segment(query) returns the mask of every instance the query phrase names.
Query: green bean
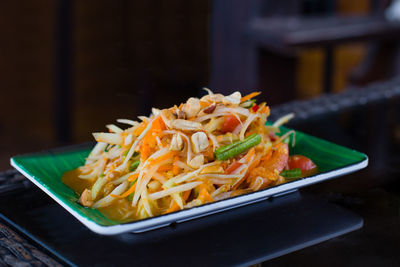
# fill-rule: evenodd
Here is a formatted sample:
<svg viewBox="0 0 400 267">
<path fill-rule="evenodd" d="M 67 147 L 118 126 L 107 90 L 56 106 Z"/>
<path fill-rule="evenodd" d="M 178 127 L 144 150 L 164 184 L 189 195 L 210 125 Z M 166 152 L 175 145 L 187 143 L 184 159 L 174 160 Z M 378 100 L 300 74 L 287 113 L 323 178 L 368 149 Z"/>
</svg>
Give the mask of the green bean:
<svg viewBox="0 0 400 267">
<path fill-rule="evenodd" d="M 280 175 L 287 179 L 296 179 L 301 178 L 302 172 L 301 174 L 301 169 L 299 168 L 295 168 L 297 169 L 285 170 L 280 173 Z"/>
<path fill-rule="evenodd" d="M 228 150 L 232 148 L 237 145 L 237 144 L 241 142 L 242 141 L 237 140 L 239 141 L 236 141 L 228 145 L 220 147 L 217 149 L 216 149 L 215 153 L 220 154 L 218 153 L 223 153 L 223 152 Z"/>
<path fill-rule="evenodd" d="M 242 141 L 226 146 L 227 148 L 215 152 L 215 155 L 218 160 L 225 160 L 236 157 L 238 155 L 244 152 L 257 145 L 261 142 L 261 136 L 258 134 L 252 134 L 246 138 Z"/>
<path fill-rule="evenodd" d="M 136 170 L 140 163 L 140 160 L 139 160 L 132 162 L 130 166 L 129 171 L 131 172 Z"/>
</svg>

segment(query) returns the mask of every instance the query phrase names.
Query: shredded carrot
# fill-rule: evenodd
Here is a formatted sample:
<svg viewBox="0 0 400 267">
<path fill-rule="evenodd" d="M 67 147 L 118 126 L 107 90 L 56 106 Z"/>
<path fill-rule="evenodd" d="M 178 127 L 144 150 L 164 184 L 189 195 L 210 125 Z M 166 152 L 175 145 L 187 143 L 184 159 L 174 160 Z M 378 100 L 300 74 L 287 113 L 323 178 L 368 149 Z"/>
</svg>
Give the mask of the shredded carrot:
<svg viewBox="0 0 400 267">
<path fill-rule="evenodd" d="M 161 165 L 158 169 L 158 172 L 162 172 L 171 171 L 169 170 L 173 169 L 173 165 L 172 167 L 171 164 L 166 164 L 162 166 Z"/>
<path fill-rule="evenodd" d="M 156 145 L 157 143 L 156 138 L 166 127 L 161 117 L 158 117 L 153 120 L 151 128 L 149 130 L 144 137 L 141 145 L 139 150 L 140 150 L 141 157 L 142 161 L 144 161 L 151 155 L 153 150 L 156 149 Z"/>
<path fill-rule="evenodd" d="M 145 129 L 147 127 L 147 123 L 146 122 L 142 122 L 133 132 L 134 135 L 139 136 Z"/>
<path fill-rule="evenodd" d="M 178 155 L 177 157 L 176 155 L 174 158 L 173 166 L 173 170 L 172 168 L 173 173 L 175 176 L 179 173 L 180 169 L 177 165 L 178 164 L 176 164 L 179 159 Z"/>
<path fill-rule="evenodd" d="M 237 161 L 232 162 L 226 169 L 225 172 L 227 174 L 231 174 L 233 172 L 242 165 L 243 165 L 243 164 Z"/>
<path fill-rule="evenodd" d="M 185 202 L 189 197 L 191 192 L 191 191 L 192 190 L 188 190 L 184 192 L 183 191 L 182 198 Z"/>
<path fill-rule="evenodd" d="M 269 149 L 265 156 L 264 155 L 261 159 L 261 161 L 267 161 L 271 158 L 273 151 L 272 149 Z"/>
<path fill-rule="evenodd" d="M 263 183 L 262 188 L 265 188 L 272 183 L 270 182 L 274 182 L 273 181 L 267 178 L 263 178 Z"/>
<path fill-rule="evenodd" d="M 139 174 L 137 173 L 136 173 L 132 175 L 128 178 L 128 181 L 133 181 L 138 178 Z"/>
<path fill-rule="evenodd" d="M 260 94 L 262 93 L 260 92 L 255 92 L 251 93 L 241 98 L 241 103 L 246 101 L 254 97 L 259 95 Z"/>
<path fill-rule="evenodd" d="M 207 202 L 211 202 L 214 201 L 210 194 L 209 193 L 207 189 L 205 184 L 204 183 L 200 185 L 199 184 L 200 191 L 198 196 L 198 200 L 199 198 L 203 203 Z"/>
<path fill-rule="evenodd" d="M 163 148 L 167 146 L 168 144 L 164 142 L 166 141 L 161 138 L 164 137 L 165 134 L 161 133 L 159 133 L 158 135 L 157 133 L 156 140 L 158 136 L 159 140 L 159 143 L 157 140 L 157 144 L 161 147 L 159 148 Z"/>
<path fill-rule="evenodd" d="M 207 158 L 208 158 L 209 161 L 214 160 L 214 154 L 213 147 L 211 146 L 209 146 L 206 151 L 203 152 L 203 155 Z"/>
<path fill-rule="evenodd" d="M 174 157 L 174 156 L 176 152 L 175 151 L 171 151 L 157 158 L 149 160 L 149 166 L 152 165 L 154 165 L 164 160 L 169 158 Z"/>
<path fill-rule="evenodd" d="M 266 106 L 264 107 L 257 112 L 261 113 L 265 113 L 268 117 L 270 114 L 270 110 L 269 106 Z"/>
<path fill-rule="evenodd" d="M 245 137 L 247 137 L 255 133 L 253 132 L 246 132 L 245 135 Z"/>
<path fill-rule="evenodd" d="M 111 194 L 112 197 L 117 198 L 123 198 L 127 197 L 131 194 L 135 192 L 136 186 L 137 183 L 135 182 L 129 189 L 129 190 L 125 192 L 121 195 L 117 195 Z"/>
<path fill-rule="evenodd" d="M 170 208 L 166 211 L 164 212 L 166 213 L 170 213 L 176 211 L 178 211 L 180 208 L 178 204 L 174 201 L 173 202 Z"/>
<path fill-rule="evenodd" d="M 232 190 L 236 190 L 243 182 L 244 181 L 246 180 L 247 176 L 247 175 L 243 177 L 232 187 Z"/>
<path fill-rule="evenodd" d="M 254 147 L 252 148 L 251 148 L 245 156 L 245 157 L 246 162 L 250 162 L 249 161 L 254 154 L 255 156 L 255 151 Z"/>
<path fill-rule="evenodd" d="M 139 151 L 140 151 L 141 160 L 144 161 L 151 155 L 151 152 L 152 150 L 148 143 L 144 143 L 144 141 L 140 147 Z"/>
<path fill-rule="evenodd" d="M 155 119 L 154 120 L 152 124 L 152 129 L 157 131 L 160 132 L 167 128 L 166 127 L 164 123 L 164 122 L 160 116 Z"/>
<path fill-rule="evenodd" d="M 166 211 L 164 212 L 166 213 L 170 213 L 176 211 L 180 209 L 179 205 L 173 200 L 173 202 L 170 208 Z M 182 196 L 182 200 L 185 201 L 187 200 L 190 195 L 191 191 L 192 190 L 188 190 L 184 192 L 183 192 Z"/>
<path fill-rule="evenodd" d="M 260 158 L 253 160 L 249 166 L 248 171 L 248 172 L 252 170 L 252 169 L 256 167 L 260 164 L 261 160 Z"/>
<path fill-rule="evenodd" d="M 213 103 L 211 103 L 207 101 L 200 100 L 200 102 L 199 100 L 201 108 L 203 108 L 207 107 L 212 104 Z"/>
<path fill-rule="evenodd" d="M 248 170 L 247 173 L 241 178 L 239 179 L 241 180 L 236 181 L 234 185 L 232 186 L 231 190 L 235 190 L 246 180 L 249 175 L 249 174 Z"/>
</svg>

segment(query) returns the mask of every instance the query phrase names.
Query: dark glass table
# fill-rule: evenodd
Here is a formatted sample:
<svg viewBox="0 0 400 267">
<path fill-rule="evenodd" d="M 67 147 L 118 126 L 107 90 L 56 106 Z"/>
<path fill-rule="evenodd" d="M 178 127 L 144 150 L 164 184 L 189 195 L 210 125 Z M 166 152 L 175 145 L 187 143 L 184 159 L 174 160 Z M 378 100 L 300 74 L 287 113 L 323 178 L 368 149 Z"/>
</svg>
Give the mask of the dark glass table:
<svg viewBox="0 0 400 267">
<path fill-rule="evenodd" d="M 0 198 L 0 208 L 4 221 L 12 226 L 24 229 L 29 237 L 37 238 L 46 249 L 61 262 L 70 262 L 81 265 L 107 266 L 111 264 L 122 265 L 128 262 L 135 265 L 164 265 L 183 266 L 189 264 L 193 266 L 249 265 L 261 262 L 329 239 L 360 228 L 364 222 L 360 217 L 344 209 L 325 200 L 296 192 L 225 212 L 151 231 L 139 234 L 130 233 L 113 236 L 102 236 L 92 232 L 36 188 L 32 188 L 22 198 L 20 194 Z"/>
<path fill-rule="evenodd" d="M 195 266 L 248 265 L 259 263 L 266 266 L 339 266 L 344 265 L 361 266 L 400 266 L 400 260 L 400 189 L 399 110 L 397 94 L 399 81 L 369 89 L 373 96 L 363 93 L 365 99 L 356 104 L 348 100 L 352 97 L 360 100 L 360 95 L 353 93 L 341 98 L 328 97 L 306 103 L 297 102 L 290 105 L 303 111 L 302 115 L 290 126 L 325 139 L 366 152 L 370 158 L 370 166 L 359 172 L 311 186 L 296 192 L 200 219 L 141 234 L 126 234 L 114 236 L 102 236 L 92 233 L 38 189 L 12 172 L 0 173 L 0 230 L 0 264 L 10 264 L 4 261 L 6 255 L 25 257 L 26 263 L 42 257 L 41 262 L 49 265 L 68 264 L 104 266 L 133 264 L 138 265 L 191 265 Z M 374 90 L 391 87 L 397 90 L 384 93 L 388 99 L 380 97 Z M 285 112 L 291 107 L 287 105 L 276 108 L 272 117 L 276 117 Z M 23 237 L 26 241 L 14 237 L 13 231 Z M 46 262 L 45 253 L 50 257 Z"/>
</svg>

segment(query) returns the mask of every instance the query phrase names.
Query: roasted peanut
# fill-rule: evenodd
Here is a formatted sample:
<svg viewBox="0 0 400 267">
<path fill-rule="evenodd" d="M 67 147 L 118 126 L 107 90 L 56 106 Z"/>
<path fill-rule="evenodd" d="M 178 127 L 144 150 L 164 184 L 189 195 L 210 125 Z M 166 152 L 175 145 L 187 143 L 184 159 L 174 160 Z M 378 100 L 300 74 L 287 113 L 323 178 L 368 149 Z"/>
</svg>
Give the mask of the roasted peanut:
<svg viewBox="0 0 400 267">
<path fill-rule="evenodd" d="M 201 108 L 200 104 L 199 99 L 191 97 L 192 98 L 189 98 L 185 105 L 184 103 L 182 110 L 185 113 L 187 118 L 189 118 L 193 117 L 197 115 Z"/>
<path fill-rule="evenodd" d="M 182 150 L 183 146 L 183 141 L 181 136 L 178 132 L 177 134 L 174 134 L 171 140 L 170 149 L 171 150 L 175 151 L 179 151 Z"/>
<path fill-rule="evenodd" d="M 199 153 L 205 150 L 209 145 L 209 143 L 207 135 L 203 132 L 195 132 L 191 137 L 191 139 L 195 153 Z"/>
<path fill-rule="evenodd" d="M 91 207 L 93 204 L 92 196 L 91 191 L 92 190 L 86 189 L 85 189 L 81 195 L 78 202 L 83 206 L 87 207 Z"/>
<path fill-rule="evenodd" d="M 190 160 L 189 165 L 191 167 L 195 169 L 197 169 L 201 167 L 204 163 L 204 156 L 202 154 L 198 154 L 200 155 L 197 155 L 193 158 Z"/>
<path fill-rule="evenodd" d="M 175 119 L 177 120 L 173 120 L 171 124 L 172 128 L 182 130 L 193 131 L 202 129 L 202 127 L 201 123 L 192 121 L 185 120 L 179 119 Z"/>
</svg>

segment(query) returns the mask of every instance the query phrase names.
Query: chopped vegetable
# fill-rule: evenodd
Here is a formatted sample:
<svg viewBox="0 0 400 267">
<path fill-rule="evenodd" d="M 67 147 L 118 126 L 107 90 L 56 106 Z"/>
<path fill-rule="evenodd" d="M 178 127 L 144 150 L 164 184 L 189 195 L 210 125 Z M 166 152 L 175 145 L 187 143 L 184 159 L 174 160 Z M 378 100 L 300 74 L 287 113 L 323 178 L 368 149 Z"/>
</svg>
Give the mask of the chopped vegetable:
<svg viewBox="0 0 400 267">
<path fill-rule="evenodd" d="M 241 103 L 240 106 L 246 108 L 251 108 L 254 104 L 256 101 L 255 99 L 250 99 L 252 100 L 248 100 L 246 101 Z"/>
<path fill-rule="evenodd" d="M 302 173 L 300 168 L 296 168 L 296 169 L 285 170 L 280 173 L 280 175 L 288 179 L 294 179 L 301 178 Z"/>
<path fill-rule="evenodd" d="M 240 167 L 241 166 L 244 164 L 239 162 L 239 161 L 235 161 L 230 165 L 229 165 L 227 169 L 225 171 L 226 174 L 230 174 Z"/>
<path fill-rule="evenodd" d="M 115 199 L 115 198 L 110 195 L 118 195 L 125 191 L 127 187 L 127 182 L 123 182 L 113 190 L 110 194 L 106 196 L 94 203 L 92 207 L 94 208 L 98 208 L 105 207 L 111 204 Z"/>
<path fill-rule="evenodd" d="M 197 199 L 198 199 L 203 203 L 212 202 L 213 200 L 213 199 L 208 191 L 206 186 L 204 184 L 200 184 L 202 185 L 199 185 L 199 190 L 200 188 L 199 194 Z"/>
<path fill-rule="evenodd" d="M 224 121 L 220 129 L 221 133 L 233 132 L 237 126 L 241 123 L 236 116 L 232 115 L 227 115 L 229 116 L 226 116 Z"/>
<path fill-rule="evenodd" d="M 234 147 L 239 143 L 240 143 L 240 141 L 236 141 L 228 145 L 224 146 L 223 146 L 219 148 L 215 151 L 216 155 L 218 153 L 222 153 L 227 151 Z"/>
<path fill-rule="evenodd" d="M 123 198 L 128 197 L 132 198 L 133 196 L 133 194 L 136 188 L 136 182 L 138 180 L 136 180 L 132 182 L 130 182 L 130 187 L 127 191 L 122 194 L 118 196 L 118 195 L 111 194 L 112 197 L 117 198 Z"/>
<path fill-rule="evenodd" d="M 289 156 L 289 152 L 288 145 L 285 143 L 279 143 L 274 146 L 274 147 L 270 156 L 269 154 L 267 159 L 262 159 L 261 165 L 267 169 L 270 170 L 276 170 L 280 173 L 286 167 L 288 160 Z"/>
<path fill-rule="evenodd" d="M 241 103 L 245 102 L 246 101 L 259 95 L 260 94 L 262 93 L 260 92 L 255 92 L 251 93 L 241 98 Z"/>
<path fill-rule="evenodd" d="M 314 162 L 310 159 L 302 155 L 293 155 L 289 157 L 288 161 L 288 165 L 289 169 L 300 169 L 303 177 L 309 176 L 315 174 L 317 171 L 317 167 Z"/>
<path fill-rule="evenodd" d="M 174 193 L 177 193 L 186 191 L 192 189 L 197 186 L 201 184 L 203 182 L 190 182 L 192 183 L 188 183 L 181 185 L 173 187 L 172 188 L 157 192 L 149 195 L 149 198 L 153 200 L 155 200 L 163 197 L 168 196 Z"/>
<path fill-rule="evenodd" d="M 257 112 L 259 108 L 259 106 L 257 105 L 253 105 L 255 106 L 251 106 L 253 107 L 251 108 L 253 112 Z"/>
<path fill-rule="evenodd" d="M 252 134 L 246 138 L 242 141 L 238 142 L 233 146 L 227 149 L 225 149 L 221 152 L 220 153 L 216 152 L 215 157 L 219 160 L 225 160 L 236 157 L 237 156 L 253 147 L 257 145 L 261 142 L 262 137 L 258 134 Z"/>
</svg>

